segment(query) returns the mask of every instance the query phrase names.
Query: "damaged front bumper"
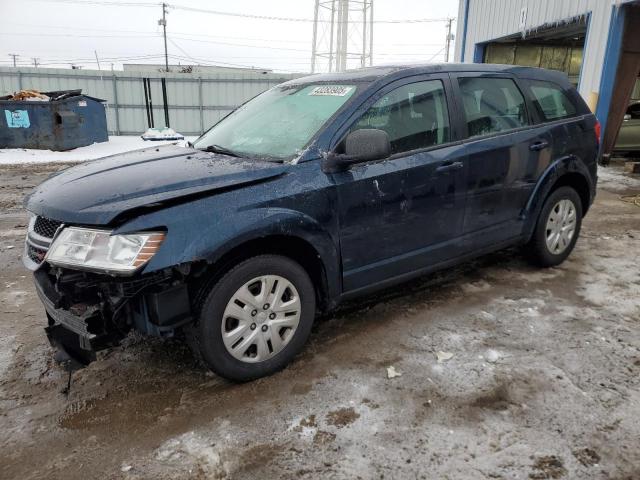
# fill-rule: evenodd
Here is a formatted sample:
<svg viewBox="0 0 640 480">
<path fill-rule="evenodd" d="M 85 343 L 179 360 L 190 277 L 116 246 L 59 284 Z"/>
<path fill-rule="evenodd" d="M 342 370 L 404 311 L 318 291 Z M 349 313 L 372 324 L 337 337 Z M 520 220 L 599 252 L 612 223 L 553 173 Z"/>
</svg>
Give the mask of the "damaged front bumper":
<svg viewBox="0 0 640 480">
<path fill-rule="evenodd" d="M 145 334 L 159 336 L 172 336 L 178 328 L 191 321 L 191 311 L 187 284 L 180 272 L 172 269 L 135 278 L 121 278 L 42 265 L 34 274 L 36 291 L 46 311 L 48 325 L 45 329 L 50 343 L 55 347 L 64 351 L 71 357 L 85 365 L 96 359 L 96 351 L 115 346 L 133 329 Z"/>
</svg>

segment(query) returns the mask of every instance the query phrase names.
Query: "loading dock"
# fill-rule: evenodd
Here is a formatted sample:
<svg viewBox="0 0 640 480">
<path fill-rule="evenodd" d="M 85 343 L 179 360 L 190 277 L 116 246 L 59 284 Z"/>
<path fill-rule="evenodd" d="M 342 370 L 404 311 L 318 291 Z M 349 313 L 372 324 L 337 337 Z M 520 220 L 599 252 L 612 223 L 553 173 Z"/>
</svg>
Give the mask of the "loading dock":
<svg viewBox="0 0 640 480">
<path fill-rule="evenodd" d="M 504 0 L 460 0 L 459 10 L 458 41 L 456 47 L 456 60 L 462 62 L 514 64 L 549 68 L 565 72 L 595 113 L 602 125 L 602 144 L 603 162 L 608 162 L 627 108 L 631 99 L 638 95 L 640 88 L 640 25 L 640 0 L 618 0 L 614 2 L 599 0 L 526 0 L 519 2 Z"/>
</svg>

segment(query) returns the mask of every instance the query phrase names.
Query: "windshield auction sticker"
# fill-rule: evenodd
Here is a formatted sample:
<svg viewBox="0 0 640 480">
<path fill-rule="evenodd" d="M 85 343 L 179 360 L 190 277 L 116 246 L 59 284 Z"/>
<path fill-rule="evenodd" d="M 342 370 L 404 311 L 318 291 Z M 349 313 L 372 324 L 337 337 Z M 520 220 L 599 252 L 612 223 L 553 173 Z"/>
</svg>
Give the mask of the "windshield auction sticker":
<svg viewBox="0 0 640 480">
<path fill-rule="evenodd" d="M 355 87 L 351 86 L 329 85 L 324 85 L 313 88 L 308 95 L 317 96 L 344 96 L 348 94 Z"/>
</svg>

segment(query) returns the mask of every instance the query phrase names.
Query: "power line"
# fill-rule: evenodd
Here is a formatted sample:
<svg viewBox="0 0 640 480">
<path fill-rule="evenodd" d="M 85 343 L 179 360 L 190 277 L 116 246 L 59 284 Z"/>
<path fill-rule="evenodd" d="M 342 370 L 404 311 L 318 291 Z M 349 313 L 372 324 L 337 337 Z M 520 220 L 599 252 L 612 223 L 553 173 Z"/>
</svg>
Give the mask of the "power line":
<svg viewBox="0 0 640 480">
<path fill-rule="evenodd" d="M 133 1 L 129 1 L 121 2 L 117 1 L 101 0 L 25 0 L 28 1 L 33 1 L 43 3 L 60 3 L 80 5 L 93 5 L 108 6 L 131 7 L 157 7 L 160 3 L 139 2 Z"/>
<path fill-rule="evenodd" d="M 431 62 L 434 58 L 443 53 L 446 47 L 443 47 L 442 49 L 428 59 L 426 62 L 427 63 Z"/>
<path fill-rule="evenodd" d="M 160 35 L 157 33 L 145 35 L 78 35 L 74 34 L 38 33 L 37 34 L 18 32 L 0 32 L 0 35 L 7 36 L 31 36 L 38 35 L 36 36 L 59 37 L 84 38 L 150 38 L 157 37 Z"/>
<path fill-rule="evenodd" d="M 191 7 L 173 4 L 169 4 L 170 7 L 178 10 L 188 11 L 225 16 L 231 16 L 243 18 L 278 21 L 299 22 L 307 22 L 311 23 L 315 21 L 313 18 L 303 18 L 246 14 L 234 12 L 230 12 Z M 421 23 L 442 22 L 446 22 L 448 18 L 423 18 L 419 19 L 401 19 L 379 20 L 373 20 L 373 23 L 384 23 L 388 24 L 403 23 Z M 347 20 L 346 23 L 362 23 L 357 21 L 351 21 Z M 329 21 L 324 23 L 330 23 Z"/>
<path fill-rule="evenodd" d="M 176 48 L 193 61 L 197 62 L 198 64 L 198 60 L 193 57 L 192 57 L 180 46 L 176 43 L 173 39 L 169 38 L 169 42 L 175 46 Z"/>
<path fill-rule="evenodd" d="M 66 65 L 71 63 L 75 64 L 90 63 L 95 63 L 95 58 L 72 58 L 68 59 L 52 58 L 45 59 L 45 61 L 39 58 L 38 63 L 39 66 L 48 65 Z M 142 60 L 156 58 L 160 58 L 164 56 L 163 54 L 156 54 L 152 55 L 126 56 L 114 57 L 103 57 L 102 61 L 112 61 L 135 60 Z M 0 63 L 13 63 L 10 61 L 0 61 Z"/>
<path fill-rule="evenodd" d="M 293 22 L 301 22 L 314 23 L 314 18 L 277 16 L 249 14 L 234 12 L 221 11 L 176 4 L 163 4 L 170 8 L 178 10 L 217 15 L 252 19 Z M 105 0 L 28 0 L 49 3 L 63 3 L 81 5 L 95 5 L 106 6 L 129 7 L 152 7 L 156 8 L 164 3 L 139 2 L 131 1 L 121 2 Z M 449 18 L 419 18 L 417 19 L 400 19 L 374 20 L 373 23 L 384 24 L 430 23 L 437 22 L 446 22 Z M 360 23 L 354 22 L 347 20 L 347 23 Z"/>
<path fill-rule="evenodd" d="M 187 41 L 199 43 L 211 44 L 240 47 L 253 48 L 288 51 L 305 52 L 305 53 L 309 51 L 308 49 L 300 49 L 284 47 L 277 47 L 266 45 L 257 45 L 245 44 L 226 42 L 221 42 L 206 40 L 194 39 L 186 38 L 179 36 L 172 35 L 172 38 L 177 39 L 183 41 Z"/>
<path fill-rule="evenodd" d="M 92 31 L 131 34 L 142 34 L 151 37 L 159 35 L 158 31 L 153 32 L 149 31 L 133 30 L 102 29 L 96 28 L 71 27 L 55 25 L 44 25 L 17 23 L 12 22 L 12 26 L 28 27 L 40 29 L 47 28 L 63 29 L 66 31 Z M 309 44 L 309 40 L 277 39 L 271 39 L 251 37 L 241 37 L 204 34 L 189 32 L 171 32 L 175 35 L 210 38 L 233 40 L 272 42 L 305 44 Z M 18 35 L 32 35 L 28 33 L 19 32 Z M 13 34 L 10 32 L 2 32 L 8 34 Z M 42 35 L 39 31 L 37 35 Z"/>
</svg>

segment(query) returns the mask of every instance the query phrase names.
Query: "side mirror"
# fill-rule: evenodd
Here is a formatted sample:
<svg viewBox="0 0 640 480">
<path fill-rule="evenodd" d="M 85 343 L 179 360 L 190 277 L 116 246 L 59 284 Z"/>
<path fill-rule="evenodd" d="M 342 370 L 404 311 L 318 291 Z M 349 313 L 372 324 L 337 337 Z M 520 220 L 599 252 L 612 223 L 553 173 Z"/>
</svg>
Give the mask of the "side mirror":
<svg viewBox="0 0 640 480">
<path fill-rule="evenodd" d="M 349 133 L 345 140 L 345 154 L 330 153 L 323 161 L 323 170 L 327 173 L 333 173 L 346 170 L 354 164 L 383 159 L 389 157 L 391 153 L 391 149 L 389 137 L 385 131 L 378 129 L 360 129 Z"/>
</svg>

